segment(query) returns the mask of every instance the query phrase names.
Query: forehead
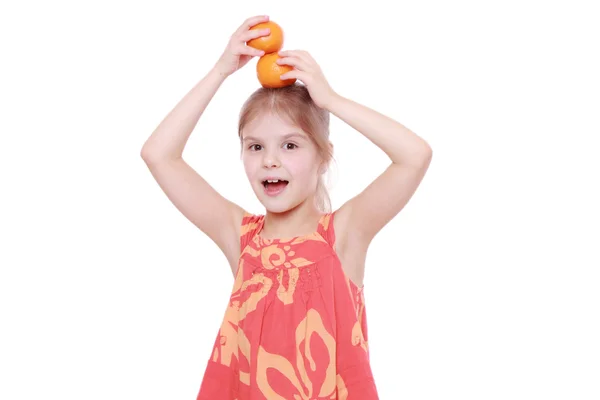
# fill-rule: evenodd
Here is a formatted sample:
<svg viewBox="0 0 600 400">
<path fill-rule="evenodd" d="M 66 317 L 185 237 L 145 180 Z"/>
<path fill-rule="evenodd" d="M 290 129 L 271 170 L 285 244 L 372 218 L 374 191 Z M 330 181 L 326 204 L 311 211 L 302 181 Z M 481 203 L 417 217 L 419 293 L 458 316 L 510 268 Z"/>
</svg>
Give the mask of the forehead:
<svg viewBox="0 0 600 400">
<path fill-rule="evenodd" d="M 244 127 L 242 134 L 242 139 L 249 136 L 256 138 L 266 139 L 266 138 L 283 136 L 292 133 L 298 133 L 305 137 L 307 136 L 299 127 L 293 124 L 287 119 L 273 113 L 262 113 Z"/>
</svg>

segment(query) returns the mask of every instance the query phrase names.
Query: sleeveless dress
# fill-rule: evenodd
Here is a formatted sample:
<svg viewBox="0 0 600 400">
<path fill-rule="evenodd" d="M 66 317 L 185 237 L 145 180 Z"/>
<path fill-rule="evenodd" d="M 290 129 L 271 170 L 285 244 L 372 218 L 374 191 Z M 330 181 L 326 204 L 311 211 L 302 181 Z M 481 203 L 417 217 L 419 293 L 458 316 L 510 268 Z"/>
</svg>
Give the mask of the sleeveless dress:
<svg viewBox="0 0 600 400">
<path fill-rule="evenodd" d="M 321 215 L 317 231 L 311 234 L 284 239 L 265 239 L 260 236 L 264 222 L 264 215 L 244 214 L 240 235 L 241 253 L 230 300 L 198 393 L 197 400 L 371 400 L 379 398 L 370 366 L 364 292 L 347 277 L 334 250 L 335 234 L 333 227 L 334 212 Z"/>
</svg>

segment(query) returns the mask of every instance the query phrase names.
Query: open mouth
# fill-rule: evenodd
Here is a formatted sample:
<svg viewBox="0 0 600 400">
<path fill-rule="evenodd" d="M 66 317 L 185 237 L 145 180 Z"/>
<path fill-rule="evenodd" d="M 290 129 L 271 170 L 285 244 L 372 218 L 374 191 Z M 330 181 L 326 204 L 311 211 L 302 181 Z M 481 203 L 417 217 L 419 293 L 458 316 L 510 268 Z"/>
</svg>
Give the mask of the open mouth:
<svg viewBox="0 0 600 400">
<path fill-rule="evenodd" d="M 290 181 L 277 179 L 275 180 L 266 180 L 262 181 L 263 187 L 265 188 L 265 192 L 269 195 L 276 195 L 280 193 L 285 189 L 289 182 Z"/>
<path fill-rule="evenodd" d="M 271 186 L 284 186 L 288 184 L 289 182 L 286 180 L 282 180 L 276 179 L 278 180 L 266 180 L 262 181 L 262 183 L 264 187 Z"/>
</svg>

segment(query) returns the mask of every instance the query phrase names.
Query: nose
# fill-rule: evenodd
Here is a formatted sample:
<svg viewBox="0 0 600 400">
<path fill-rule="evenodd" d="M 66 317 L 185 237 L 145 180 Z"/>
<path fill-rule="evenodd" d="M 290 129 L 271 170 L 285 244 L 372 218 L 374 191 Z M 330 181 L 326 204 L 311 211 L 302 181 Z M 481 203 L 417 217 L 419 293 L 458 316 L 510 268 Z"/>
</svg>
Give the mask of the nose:
<svg viewBox="0 0 600 400">
<path fill-rule="evenodd" d="M 271 151 L 272 152 L 265 152 L 264 155 L 263 160 L 263 164 L 264 168 L 270 169 L 271 168 L 276 168 L 280 166 L 280 162 L 278 157 L 276 153 Z"/>
</svg>

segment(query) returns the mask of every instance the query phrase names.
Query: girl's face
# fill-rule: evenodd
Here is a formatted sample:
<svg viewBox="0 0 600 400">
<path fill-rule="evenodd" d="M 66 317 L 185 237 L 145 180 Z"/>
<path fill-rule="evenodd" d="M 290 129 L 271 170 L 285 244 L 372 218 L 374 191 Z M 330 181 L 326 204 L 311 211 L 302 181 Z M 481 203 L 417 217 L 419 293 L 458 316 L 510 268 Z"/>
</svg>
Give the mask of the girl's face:
<svg viewBox="0 0 600 400">
<path fill-rule="evenodd" d="M 242 133 L 242 157 L 245 171 L 254 192 L 259 200 L 268 211 L 277 213 L 284 212 L 297 206 L 309 198 L 312 200 L 318 183 L 320 158 L 316 147 L 307 134 L 297 127 L 271 113 L 270 113 L 259 117 L 247 125 Z"/>
</svg>

